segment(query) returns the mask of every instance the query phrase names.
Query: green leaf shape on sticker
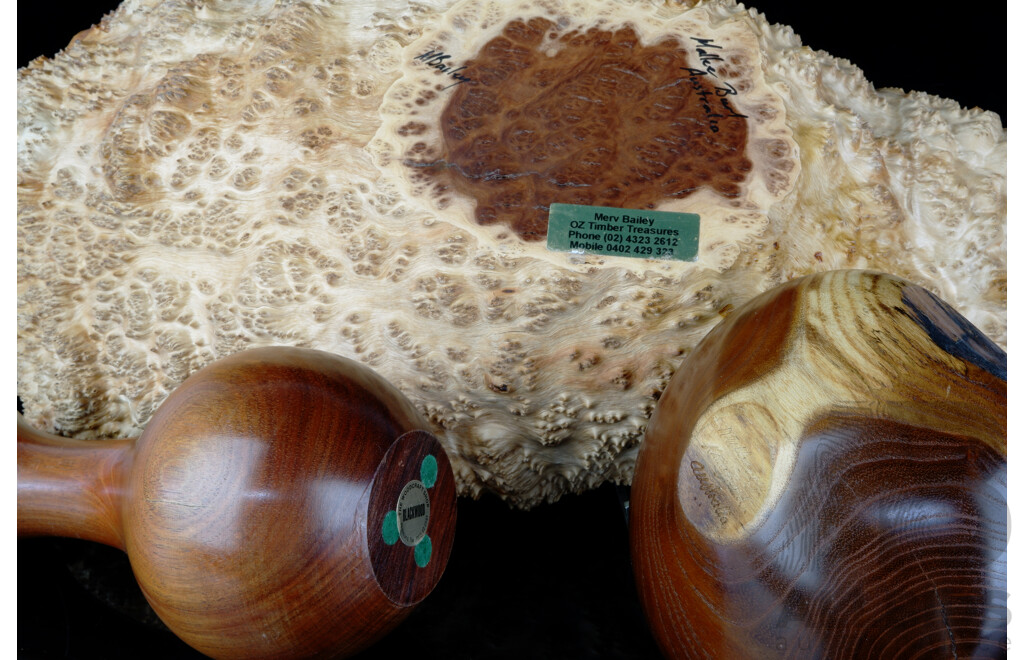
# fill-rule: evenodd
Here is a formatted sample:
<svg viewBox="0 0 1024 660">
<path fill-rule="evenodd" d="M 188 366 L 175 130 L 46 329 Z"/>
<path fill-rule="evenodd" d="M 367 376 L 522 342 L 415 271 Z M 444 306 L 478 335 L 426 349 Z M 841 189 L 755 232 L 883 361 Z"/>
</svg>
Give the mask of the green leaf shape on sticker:
<svg viewBox="0 0 1024 660">
<path fill-rule="evenodd" d="M 435 485 L 438 471 L 438 466 L 436 458 L 432 455 L 427 454 L 421 464 L 420 473 L 421 481 L 424 485 L 428 489 Z"/>
<path fill-rule="evenodd" d="M 397 515 L 397 511 L 388 511 L 384 518 L 382 528 L 382 536 L 385 543 L 389 546 L 393 545 L 399 540 L 399 533 Z"/>
<path fill-rule="evenodd" d="M 415 547 L 414 552 L 414 559 L 417 566 L 423 568 L 428 564 L 431 558 L 432 550 L 432 545 L 430 537 L 426 535 Z"/>
</svg>

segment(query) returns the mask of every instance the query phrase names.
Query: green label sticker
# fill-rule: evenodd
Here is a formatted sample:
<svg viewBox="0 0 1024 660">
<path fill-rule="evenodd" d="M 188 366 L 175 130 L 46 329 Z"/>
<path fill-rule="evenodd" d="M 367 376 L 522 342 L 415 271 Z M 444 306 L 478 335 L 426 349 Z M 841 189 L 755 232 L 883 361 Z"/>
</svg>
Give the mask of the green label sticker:
<svg viewBox="0 0 1024 660">
<path fill-rule="evenodd" d="M 700 218 L 698 214 L 552 203 L 550 207 L 548 229 L 548 249 L 557 251 L 643 258 L 695 261 L 698 255 Z"/>
</svg>

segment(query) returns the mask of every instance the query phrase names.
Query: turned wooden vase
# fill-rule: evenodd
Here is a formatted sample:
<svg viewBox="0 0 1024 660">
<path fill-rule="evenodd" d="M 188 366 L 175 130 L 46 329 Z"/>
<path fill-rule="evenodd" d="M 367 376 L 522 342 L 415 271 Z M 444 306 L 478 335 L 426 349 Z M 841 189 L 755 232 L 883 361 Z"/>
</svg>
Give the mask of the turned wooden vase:
<svg viewBox="0 0 1024 660">
<path fill-rule="evenodd" d="M 665 655 L 674 658 L 985 658 L 1006 656 L 1006 483 L 1006 354 L 938 297 L 906 281 L 878 273 L 839 271 L 799 279 L 768 292 L 731 314 L 690 355 L 659 400 L 638 458 L 631 499 L 631 548 L 639 594 L 652 629 Z"/>
<path fill-rule="evenodd" d="M 18 534 L 68 536 L 100 542 L 125 550 L 144 595 L 167 626 L 195 649 L 215 658 L 345 657 L 366 647 L 400 622 L 432 589 L 444 571 L 453 540 L 456 511 L 453 473 L 443 449 L 408 402 L 388 383 L 358 363 L 320 351 L 281 347 L 250 350 L 217 361 L 191 376 L 165 401 L 137 440 L 75 441 L 32 431 L 18 418 Z"/>
</svg>

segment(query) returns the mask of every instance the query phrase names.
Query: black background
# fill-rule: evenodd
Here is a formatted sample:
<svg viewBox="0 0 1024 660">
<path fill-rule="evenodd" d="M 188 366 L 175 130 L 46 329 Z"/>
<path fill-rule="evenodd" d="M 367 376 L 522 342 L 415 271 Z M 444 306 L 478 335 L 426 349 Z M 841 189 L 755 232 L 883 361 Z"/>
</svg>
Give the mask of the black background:
<svg viewBox="0 0 1024 660">
<path fill-rule="evenodd" d="M 362 657 L 474 658 L 658 658 L 633 588 L 625 520 L 617 488 L 609 486 L 528 512 L 514 511 L 495 499 L 460 501 L 457 539 L 442 583 L 407 621 Z M 948 12 L 935 3 L 913 2 L 867 3 L 826 3 L 803 0 L 763 0 L 754 4 L 771 22 L 791 25 L 806 45 L 848 59 L 861 68 L 874 86 L 923 91 L 999 113 L 1006 125 L 1006 4 L 978 2 L 976 7 Z M 21 658 L 192 658 L 200 656 L 148 619 L 123 553 L 87 543 L 60 539 L 24 539 L 18 541 L 18 650 Z M 53 56 L 78 32 L 95 23 L 118 3 L 20 3 L 18 7 L 18 68 L 40 55 Z"/>
<path fill-rule="evenodd" d="M 941 4 L 919 0 L 896 0 L 884 3 L 832 3 L 808 0 L 761 0 L 745 4 L 755 8 L 771 22 L 792 26 L 804 45 L 846 59 L 862 69 L 874 86 L 926 92 L 955 100 L 967 108 L 977 107 L 999 113 L 1006 125 L 1007 47 L 1006 3 L 980 2 L 950 10 Z M 117 7 L 118 2 L 18 2 L 18 67 L 23 66 L 39 55 L 52 56 L 67 45 L 72 36 L 98 22 L 103 15 Z"/>
</svg>

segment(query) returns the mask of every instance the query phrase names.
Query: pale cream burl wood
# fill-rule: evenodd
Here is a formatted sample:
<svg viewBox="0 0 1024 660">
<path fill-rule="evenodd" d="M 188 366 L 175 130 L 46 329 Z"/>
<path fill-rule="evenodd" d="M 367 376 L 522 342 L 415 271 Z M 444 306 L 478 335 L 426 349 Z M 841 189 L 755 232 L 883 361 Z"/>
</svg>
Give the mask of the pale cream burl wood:
<svg viewBox="0 0 1024 660">
<path fill-rule="evenodd" d="M 940 299 L 918 286 L 885 274 L 840 270 L 793 281 L 756 298 L 730 315 L 695 349 L 662 396 L 648 428 L 633 483 L 631 542 L 638 587 L 652 630 L 669 657 L 793 658 L 1002 657 L 1006 655 L 1006 354 Z"/>
<path fill-rule="evenodd" d="M 327 2 L 133 0 L 50 60 L 41 58 L 18 72 L 18 378 L 27 418 L 41 428 L 79 434 L 101 427 L 136 436 L 188 365 L 272 341 L 317 348 L 364 361 L 407 394 L 451 451 L 460 493 L 476 497 L 487 491 L 525 509 L 610 482 L 630 482 L 653 398 L 726 308 L 737 307 L 775 282 L 843 264 L 894 272 L 939 292 L 997 342 L 1006 342 L 1006 130 L 997 115 L 917 92 L 875 89 L 855 65 L 819 50 L 816 34 L 797 34 L 756 2 L 627 0 L 351 0 Z M 697 261 L 649 259 L 667 247 L 673 236 L 634 232 L 623 222 L 615 254 L 549 250 L 547 210 L 555 203 L 621 207 L 631 217 L 650 209 L 699 213 L 702 226 Z M 98 392 L 88 407 L 80 406 L 81 391 Z"/>
<path fill-rule="evenodd" d="M 163 404 L 138 439 L 103 442 L 75 441 L 33 431 L 18 418 L 18 534 L 71 536 L 105 543 L 125 550 L 144 595 L 168 627 L 197 650 L 216 658 L 291 658 L 348 656 L 368 646 L 404 619 L 440 580 L 451 549 L 456 514 L 454 479 L 446 453 L 402 394 L 363 365 L 328 353 L 306 349 L 278 347 L 245 351 L 215 362 L 188 378 Z M 413 546 L 389 537 L 403 490 L 414 480 L 429 500 L 429 516 Z"/>
</svg>

